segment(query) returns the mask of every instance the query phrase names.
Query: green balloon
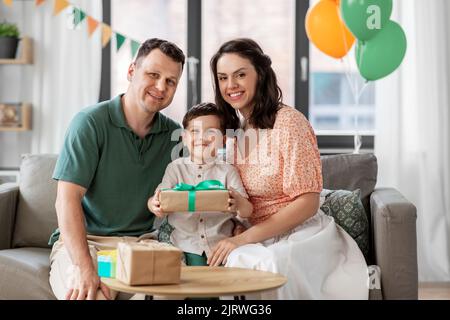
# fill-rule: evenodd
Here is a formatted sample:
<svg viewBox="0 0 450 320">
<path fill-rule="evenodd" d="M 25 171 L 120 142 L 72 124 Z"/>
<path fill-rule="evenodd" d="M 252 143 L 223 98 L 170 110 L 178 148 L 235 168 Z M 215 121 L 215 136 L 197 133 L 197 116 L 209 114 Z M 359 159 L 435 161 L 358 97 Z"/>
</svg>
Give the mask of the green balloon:
<svg viewBox="0 0 450 320">
<path fill-rule="evenodd" d="M 384 28 L 372 39 L 368 41 L 358 41 L 355 49 L 357 66 L 361 74 L 366 80 L 373 81 L 380 79 L 388 75 L 397 69 L 403 61 L 407 47 L 407 41 L 406 36 L 401 26 L 397 23 L 393 21 L 388 21 Z"/>
<path fill-rule="evenodd" d="M 372 39 L 384 26 L 389 21 L 392 11 L 392 0 L 341 0 L 340 7 L 341 15 L 346 25 L 355 37 L 359 40 L 364 41 Z"/>
</svg>

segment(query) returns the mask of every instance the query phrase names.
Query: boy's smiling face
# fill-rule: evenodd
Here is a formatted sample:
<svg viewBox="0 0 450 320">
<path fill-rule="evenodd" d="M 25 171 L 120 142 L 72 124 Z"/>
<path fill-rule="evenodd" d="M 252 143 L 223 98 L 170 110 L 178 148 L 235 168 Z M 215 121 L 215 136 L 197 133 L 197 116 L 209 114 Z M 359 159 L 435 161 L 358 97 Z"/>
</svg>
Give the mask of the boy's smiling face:
<svg viewBox="0 0 450 320">
<path fill-rule="evenodd" d="M 223 147 L 224 136 L 221 131 L 221 123 L 219 117 L 215 115 L 205 115 L 194 118 L 190 121 L 182 136 L 184 145 L 186 145 L 189 151 L 191 159 L 194 163 L 203 164 L 214 161 L 217 155 L 217 150 Z"/>
</svg>

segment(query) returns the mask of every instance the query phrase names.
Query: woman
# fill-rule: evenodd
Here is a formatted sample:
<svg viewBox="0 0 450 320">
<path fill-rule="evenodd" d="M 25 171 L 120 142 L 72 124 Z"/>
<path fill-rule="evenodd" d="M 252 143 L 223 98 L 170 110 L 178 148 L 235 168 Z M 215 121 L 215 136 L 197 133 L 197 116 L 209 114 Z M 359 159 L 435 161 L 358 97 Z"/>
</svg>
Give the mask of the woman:
<svg viewBox="0 0 450 320">
<path fill-rule="evenodd" d="M 242 267 L 282 273 L 288 278 L 288 284 L 261 297 L 265 298 L 288 299 L 368 299 L 367 266 L 363 256 L 354 240 L 328 216 L 320 210 L 322 183 L 321 163 L 315 135 L 307 119 L 297 110 L 282 103 L 282 93 L 277 84 L 276 76 L 271 66 L 271 60 L 252 39 L 236 39 L 223 44 L 211 60 L 216 103 L 227 117 L 227 129 L 241 128 L 244 134 L 239 135 L 233 145 L 235 163 L 254 208 L 250 221 L 252 226 L 243 233 L 222 241 L 216 246 L 209 260 L 209 265 L 219 265 L 223 263 L 230 267 Z"/>
</svg>

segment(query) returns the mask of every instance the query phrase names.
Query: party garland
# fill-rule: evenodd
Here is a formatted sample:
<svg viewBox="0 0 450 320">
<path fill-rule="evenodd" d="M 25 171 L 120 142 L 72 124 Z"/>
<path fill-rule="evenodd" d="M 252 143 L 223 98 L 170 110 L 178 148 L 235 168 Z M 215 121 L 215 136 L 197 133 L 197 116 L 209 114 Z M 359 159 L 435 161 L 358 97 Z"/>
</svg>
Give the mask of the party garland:
<svg viewBox="0 0 450 320">
<path fill-rule="evenodd" d="M 106 47 L 111 40 L 114 33 L 116 41 L 116 51 L 119 51 L 128 38 L 130 42 L 131 54 L 133 58 L 140 47 L 140 42 L 113 30 L 112 30 L 111 26 L 101 21 L 95 19 L 80 8 L 74 5 L 66 0 L 54 0 L 53 11 L 53 15 L 55 16 L 61 13 L 62 11 L 71 6 L 73 8 L 74 20 L 74 26 L 76 27 L 85 20 L 87 24 L 87 28 L 88 36 L 91 37 L 96 30 L 101 26 L 102 38 L 102 47 Z M 41 6 L 45 2 L 50 2 L 47 0 L 35 0 L 36 7 Z M 3 0 L 4 4 L 9 7 L 12 7 L 13 3 L 13 0 Z"/>
</svg>

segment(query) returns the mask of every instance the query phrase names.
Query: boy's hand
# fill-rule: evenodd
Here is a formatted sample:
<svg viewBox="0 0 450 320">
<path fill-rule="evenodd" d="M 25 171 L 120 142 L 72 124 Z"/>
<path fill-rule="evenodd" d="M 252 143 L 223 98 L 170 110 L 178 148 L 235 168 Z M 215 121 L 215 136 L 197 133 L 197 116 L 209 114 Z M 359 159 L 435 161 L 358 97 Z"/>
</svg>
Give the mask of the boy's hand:
<svg viewBox="0 0 450 320">
<path fill-rule="evenodd" d="M 229 193 L 229 198 L 228 202 L 229 206 L 228 209 L 230 212 L 239 214 L 239 205 L 241 201 L 242 196 L 237 192 L 234 189 L 230 188 Z"/>
<path fill-rule="evenodd" d="M 228 201 L 229 205 L 228 210 L 232 213 L 237 213 L 240 217 L 245 218 L 249 217 L 251 214 L 253 210 L 253 208 L 250 202 L 238 192 L 234 189 L 230 187 L 229 194 L 229 199 Z"/>
<path fill-rule="evenodd" d="M 156 191 L 153 197 L 149 198 L 148 203 L 148 207 L 150 211 L 154 213 L 157 217 L 162 218 L 166 216 L 166 215 L 162 210 L 160 206 L 159 196 L 160 192 L 160 190 L 156 190 Z"/>
</svg>

